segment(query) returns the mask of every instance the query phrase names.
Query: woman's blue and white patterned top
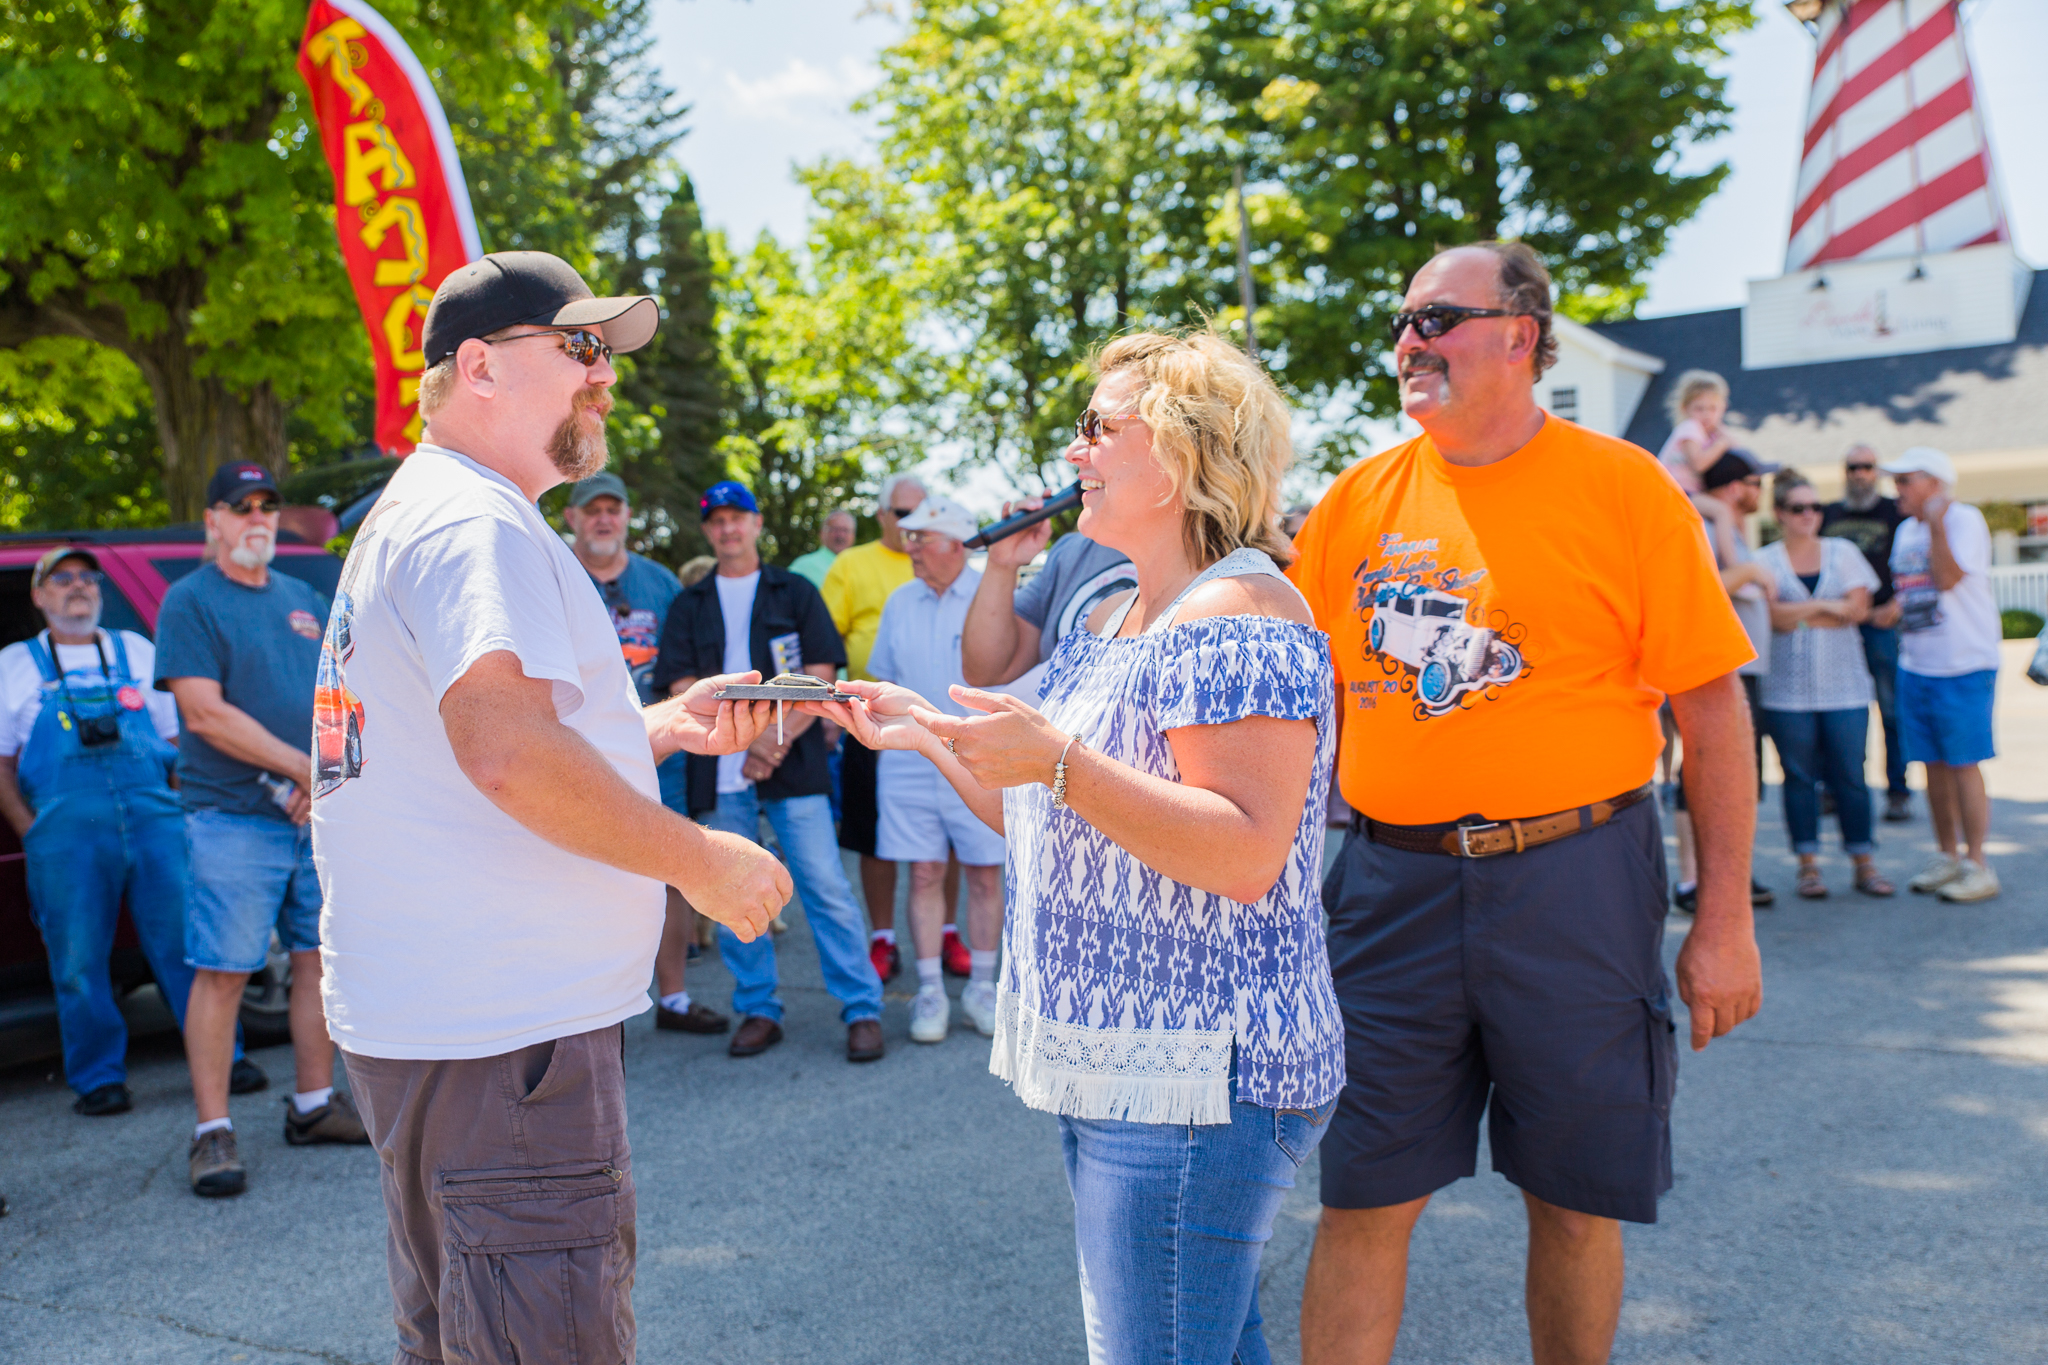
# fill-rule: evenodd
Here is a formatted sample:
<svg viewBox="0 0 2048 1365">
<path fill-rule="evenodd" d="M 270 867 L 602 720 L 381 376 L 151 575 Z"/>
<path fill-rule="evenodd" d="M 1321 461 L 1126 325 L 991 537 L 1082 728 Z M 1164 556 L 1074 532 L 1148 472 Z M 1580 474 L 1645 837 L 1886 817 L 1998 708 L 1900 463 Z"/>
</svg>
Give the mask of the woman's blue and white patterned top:
<svg viewBox="0 0 2048 1365">
<path fill-rule="evenodd" d="M 1052 809 L 1049 788 L 1034 784 L 1004 792 L 1010 904 L 991 1067 L 1031 1107 L 1071 1116 L 1162 1123 L 1227 1124 L 1233 1044 L 1239 1100 L 1273 1108 L 1316 1108 L 1335 1098 L 1344 1084 L 1344 1034 L 1327 959 L 1319 890 L 1334 737 L 1334 677 L 1327 636 L 1315 628 L 1264 616 L 1208 617 L 1173 626 L 1171 608 L 1146 634 L 1117 640 L 1076 629 L 1061 640 L 1050 662 L 1039 707 L 1052 723 L 1106 757 L 1169 780 L 1180 778 L 1166 731 L 1260 716 L 1314 720 L 1318 734 L 1312 779 L 1286 869 L 1264 898 L 1249 905 L 1181 884 L 1148 867 L 1069 809 Z M 1279 572 L 1266 555 L 1240 549 L 1199 578 Z"/>
</svg>

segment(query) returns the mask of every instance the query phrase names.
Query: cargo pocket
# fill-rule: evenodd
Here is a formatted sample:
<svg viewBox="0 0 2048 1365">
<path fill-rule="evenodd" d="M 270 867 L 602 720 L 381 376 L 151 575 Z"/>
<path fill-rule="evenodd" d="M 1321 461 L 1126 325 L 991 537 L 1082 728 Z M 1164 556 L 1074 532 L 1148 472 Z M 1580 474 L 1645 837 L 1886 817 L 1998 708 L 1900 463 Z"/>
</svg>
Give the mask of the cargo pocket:
<svg viewBox="0 0 2048 1365">
<path fill-rule="evenodd" d="M 634 1199 L 630 1178 L 614 1167 L 585 1165 L 445 1172 L 440 1179 L 446 1258 L 441 1294 L 444 1353 L 450 1365 L 511 1365 L 515 1362 L 556 1361 L 580 1365 L 615 1365 L 633 1356 L 634 1325 L 630 1301 Z"/>
<path fill-rule="evenodd" d="M 1668 1118 L 1673 1100 L 1677 1062 L 1675 1027 L 1668 999 L 1646 1000 L 1644 1004 L 1646 1013 L 1649 1054 L 1650 1096 L 1654 1110 L 1662 1118 Z"/>
<path fill-rule="evenodd" d="M 1275 1143 L 1297 1167 L 1301 1164 L 1320 1142 L 1334 1113 L 1338 1101 L 1334 1099 L 1317 1109 L 1278 1109 L 1274 1110 Z"/>
</svg>

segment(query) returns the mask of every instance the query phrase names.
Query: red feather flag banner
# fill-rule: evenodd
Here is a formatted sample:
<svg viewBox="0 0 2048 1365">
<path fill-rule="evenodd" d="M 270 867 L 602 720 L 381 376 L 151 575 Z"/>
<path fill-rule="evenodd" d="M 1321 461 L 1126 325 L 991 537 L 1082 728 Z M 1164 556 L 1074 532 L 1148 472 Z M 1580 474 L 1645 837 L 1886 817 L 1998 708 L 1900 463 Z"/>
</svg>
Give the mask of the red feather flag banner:
<svg viewBox="0 0 2048 1365">
<path fill-rule="evenodd" d="M 424 367 L 421 328 L 436 287 L 449 273 L 483 254 L 448 122 L 424 69 L 392 26 L 363 0 L 312 0 L 297 66 L 311 94 L 313 114 L 336 185 L 336 227 L 341 251 L 371 340 L 377 380 L 376 444 L 389 454 L 408 454 L 419 441 L 418 388 Z"/>
</svg>

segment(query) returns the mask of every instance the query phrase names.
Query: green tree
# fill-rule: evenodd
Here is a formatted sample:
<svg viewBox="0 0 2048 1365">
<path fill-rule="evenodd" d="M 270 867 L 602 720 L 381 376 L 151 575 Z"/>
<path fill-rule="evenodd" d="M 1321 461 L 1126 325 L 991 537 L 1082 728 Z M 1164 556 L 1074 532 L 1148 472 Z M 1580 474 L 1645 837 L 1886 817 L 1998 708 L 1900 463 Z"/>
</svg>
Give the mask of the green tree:
<svg viewBox="0 0 2048 1365">
<path fill-rule="evenodd" d="M 1092 350 L 1119 330 L 1225 312 L 1236 296 L 1228 245 L 1210 231 L 1230 188 L 1230 172 L 1190 84 L 1196 69 L 1184 5 L 1161 0 L 948 0 L 913 7 L 905 37 L 882 55 L 883 81 L 865 103 L 880 116 L 882 174 L 901 187 L 903 224 L 930 278 L 921 300 L 952 364 L 947 389 L 957 397 L 947 435 L 973 460 L 1008 468 L 1028 484 L 1059 452 L 1086 397 L 1087 361 Z"/>
<path fill-rule="evenodd" d="M 1680 152 L 1728 126 L 1723 79 L 1709 73 L 1729 37 L 1754 21 L 1749 0 L 1196 0 L 1205 89 L 1229 107 L 1228 127 L 1270 192 L 1249 197 L 1265 295 L 1257 330 L 1278 342 L 1268 361 L 1304 398 L 1339 402 L 1354 414 L 1324 454 L 1341 461 L 1360 420 L 1396 410 L 1383 327 L 1410 274 L 1441 246 L 1502 235 L 1520 237 L 1544 255 L 1557 277 L 1567 313 L 1626 315 L 1673 229 L 1694 213 L 1726 177 L 1726 165 L 1687 175 L 1676 169 Z"/>
</svg>

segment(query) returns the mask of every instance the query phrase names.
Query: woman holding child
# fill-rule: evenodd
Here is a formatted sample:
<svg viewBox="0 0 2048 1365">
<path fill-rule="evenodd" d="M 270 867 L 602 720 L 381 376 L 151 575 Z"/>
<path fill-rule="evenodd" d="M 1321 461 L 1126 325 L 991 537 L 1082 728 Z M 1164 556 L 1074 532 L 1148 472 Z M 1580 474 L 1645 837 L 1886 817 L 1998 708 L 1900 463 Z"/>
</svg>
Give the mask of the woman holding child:
<svg viewBox="0 0 2048 1365">
<path fill-rule="evenodd" d="M 1327 784 L 1335 735 L 1329 643 L 1280 567 L 1292 554 L 1278 527 L 1279 478 L 1291 459 L 1285 401 L 1256 364 L 1220 337 L 1203 333 L 1120 337 L 1098 356 L 1099 382 L 1066 455 L 1083 483 L 1082 532 L 1131 557 L 1139 587 L 1107 602 L 1053 654 L 1039 706 L 961 687 L 952 695 L 985 715 L 948 717 L 899 687 L 847 682 L 865 702 L 817 705 L 872 747 L 916 749 L 937 765 L 981 818 L 1007 837 L 1009 911 L 991 1068 L 1030 1106 L 1058 1114 L 1071 1187 L 1091 1362 L 1267 1362 L 1256 1297 L 1260 1252 L 1297 1167 L 1321 1139 L 1344 1081 L 1343 1030 L 1325 956 L 1319 890 Z"/>
</svg>

